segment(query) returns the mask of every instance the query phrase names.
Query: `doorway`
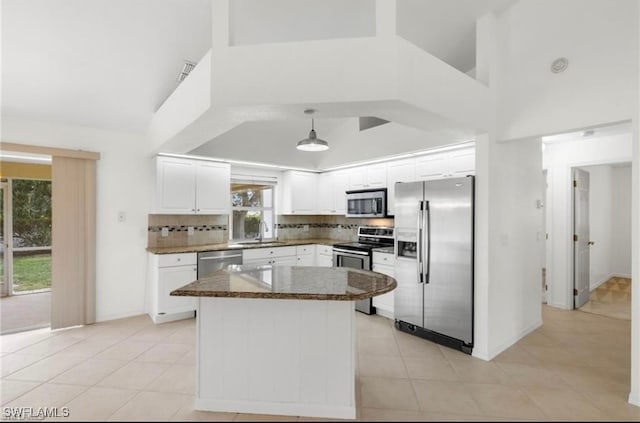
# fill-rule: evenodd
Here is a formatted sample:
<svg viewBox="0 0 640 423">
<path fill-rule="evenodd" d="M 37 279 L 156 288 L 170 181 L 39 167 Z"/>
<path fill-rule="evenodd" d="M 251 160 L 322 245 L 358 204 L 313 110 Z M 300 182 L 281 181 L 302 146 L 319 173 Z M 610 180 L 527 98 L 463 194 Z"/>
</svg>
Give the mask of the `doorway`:
<svg viewBox="0 0 640 423">
<path fill-rule="evenodd" d="M 33 163 L 33 159 L 10 162 L 3 157 L 2 170 L 0 219 L 2 228 L 1 239 L 2 269 L 0 273 L 2 285 L 0 302 L 1 322 L 0 333 L 6 334 L 50 326 L 51 306 L 52 259 L 51 252 L 52 223 L 51 166 L 45 163 Z"/>
<path fill-rule="evenodd" d="M 631 320 L 631 201 L 631 163 L 613 163 L 603 165 L 581 166 L 580 170 L 589 174 L 589 199 L 587 212 L 589 233 L 588 245 L 590 264 L 588 268 L 588 297 L 574 307 L 580 311 L 603 315 L 610 317 L 627 320 Z M 579 275 L 576 270 L 573 276 Z"/>
</svg>

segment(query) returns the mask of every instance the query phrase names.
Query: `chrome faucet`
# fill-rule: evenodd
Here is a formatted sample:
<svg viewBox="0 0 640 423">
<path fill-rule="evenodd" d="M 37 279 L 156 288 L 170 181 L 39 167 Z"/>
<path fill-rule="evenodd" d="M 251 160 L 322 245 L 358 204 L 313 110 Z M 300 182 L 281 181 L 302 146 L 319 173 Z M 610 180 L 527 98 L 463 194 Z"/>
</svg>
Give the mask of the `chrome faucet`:
<svg viewBox="0 0 640 423">
<path fill-rule="evenodd" d="M 261 242 L 263 241 L 263 234 L 269 232 L 268 224 L 263 220 L 261 220 L 259 224 L 259 232 L 258 241 Z M 262 229 L 262 225 L 264 225 L 264 232 L 260 229 Z"/>
</svg>

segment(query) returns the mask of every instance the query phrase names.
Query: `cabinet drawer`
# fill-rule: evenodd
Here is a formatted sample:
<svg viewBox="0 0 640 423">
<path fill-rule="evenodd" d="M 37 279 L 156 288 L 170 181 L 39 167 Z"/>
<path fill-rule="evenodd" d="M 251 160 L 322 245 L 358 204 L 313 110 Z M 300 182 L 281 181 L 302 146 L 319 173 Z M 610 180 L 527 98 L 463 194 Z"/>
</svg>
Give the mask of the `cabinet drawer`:
<svg viewBox="0 0 640 423">
<path fill-rule="evenodd" d="M 333 247 L 332 246 L 324 245 L 319 245 L 317 246 L 318 250 L 318 254 L 325 255 L 331 255 L 331 257 L 333 253 L 332 251 Z"/>
<path fill-rule="evenodd" d="M 374 250 L 373 255 L 373 263 L 383 265 L 394 266 L 394 254 L 375 252 Z"/>
<path fill-rule="evenodd" d="M 263 248 L 247 249 L 243 250 L 243 261 L 249 260 L 260 259 L 272 257 L 296 256 L 296 246 L 291 246 L 289 247 Z"/>
<path fill-rule="evenodd" d="M 167 254 L 159 255 L 158 267 L 167 267 L 187 265 L 197 265 L 197 253 L 181 253 L 179 254 Z"/>
<path fill-rule="evenodd" d="M 297 256 L 304 255 L 310 255 L 314 253 L 315 251 L 314 245 L 299 245 L 301 246 L 296 246 L 296 254 Z"/>
</svg>

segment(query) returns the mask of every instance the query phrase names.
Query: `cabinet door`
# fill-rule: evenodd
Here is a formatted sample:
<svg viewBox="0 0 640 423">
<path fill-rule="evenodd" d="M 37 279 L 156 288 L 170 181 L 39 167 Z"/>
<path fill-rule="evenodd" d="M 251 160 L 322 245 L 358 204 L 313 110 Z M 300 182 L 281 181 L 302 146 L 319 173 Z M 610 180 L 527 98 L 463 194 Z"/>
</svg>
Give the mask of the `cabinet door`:
<svg viewBox="0 0 640 423">
<path fill-rule="evenodd" d="M 357 168 L 350 169 L 348 173 L 349 190 L 357 190 L 364 189 L 365 187 L 366 167 L 355 167 Z"/>
<path fill-rule="evenodd" d="M 159 268 L 158 293 L 158 313 L 171 313 L 196 310 L 196 297 L 181 297 L 169 296 L 170 292 L 194 281 L 197 279 L 197 266 L 182 266 Z"/>
<path fill-rule="evenodd" d="M 156 176 L 156 211 L 160 213 L 191 214 L 195 212 L 195 190 L 196 170 L 194 162 L 181 159 L 165 157 L 157 157 Z"/>
<path fill-rule="evenodd" d="M 475 174 L 475 149 L 473 148 L 451 152 L 449 155 L 449 175 L 458 177 Z"/>
<path fill-rule="evenodd" d="M 344 215 L 346 210 L 346 191 L 349 190 L 349 174 L 345 171 L 338 172 L 332 172 L 333 180 L 333 196 L 334 212 L 335 214 Z"/>
<path fill-rule="evenodd" d="M 314 255 L 310 254 L 307 254 L 303 255 L 298 255 L 296 258 L 296 265 L 299 266 L 314 266 L 315 262 L 314 257 Z"/>
<path fill-rule="evenodd" d="M 373 297 L 373 305 L 378 309 L 378 313 L 387 317 L 392 318 L 394 311 L 394 291 L 391 291 L 384 294 L 377 296 Z M 384 265 L 374 264 L 372 268 L 373 271 L 381 273 L 394 278 L 395 271 L 393 266 L 388 266 Z"/>
<path fill-rule="evenodd" d="M 325 173 L 318 175 L 317 196 L 317 209 L 320 214 L 331 214 L 335 213 L 334 204 L 334 185 L 333 187 L 334 175 L 331 173 Z"/>
<path fill-rule="evenodd" d="M 332 267 L 333 265 L 333 257 L 329 255 L 322 254 L 318 254 L 317 257 L 316 265 L 320 267 Z"/>
<path fill-rule="evenodd" d="M 389 163 L 387 170 L 387 178 L 388 182 L 387 191 L 387 213 L 393 216 L 395 208 L 395 182 L 410 182 L 416 180 L 415 171 L 415 160 L 411 159 L 412 160 L 406 160 Z"/>
<path fill-rule="evenodd" d="M 230 206 L 230 166 L 224 163 L 206 162 L 201 162 L 196 164 L 196 213 L 201 214 L 228 214 Z"/>
<path fill-rule="evenodd" d="M 272 264 L 278 265 L 291 266 L 296 266 L 297 264 L 297 260 L 296 256 L 286 256 L 284 257 L 277 257 L 273 259 L 272 260 Z"/>
<path fill-rule="evenodd" d="M 440 179 L 448 174 L 448 156 L 444 152 L 439 154 L 432 154 L 421 157 L 416 160 L 416 172 L 418 180 L 423 180 Z"/>
<path fill-rule="evenodd" d="M 367 167 L 365 187 L 366 189 L 377 188 L 383 188 L 387 187 L 387 164 L 383 164 L 369 165 Z"/>
<path fill-rule="evenodd" d="M 316 174 L 299 172 L 292 175 L 292 187 L 291 195 L 292 213 L 299 214 L 315 214 L 316 204 Z"/>
</svg>

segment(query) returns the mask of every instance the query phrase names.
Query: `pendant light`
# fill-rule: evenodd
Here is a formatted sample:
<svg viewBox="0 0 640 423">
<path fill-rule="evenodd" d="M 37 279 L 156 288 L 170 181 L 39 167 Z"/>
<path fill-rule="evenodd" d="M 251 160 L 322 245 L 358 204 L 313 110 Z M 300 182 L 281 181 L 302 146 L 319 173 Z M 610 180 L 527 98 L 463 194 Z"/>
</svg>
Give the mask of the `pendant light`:
<svg viewBox="0 0 640 423">
<path fill-rule="evenodd" d="M 329 150 L 329 146 L 327 141 L 317 138 L 317 136 L 314 127 L 314 120 L 312 117 L 312 128 L 309 134 L 308 138 L 298 141 L 296 148 L 303 151 L 310 151 L 312 152 Z M 311 115 L 316 111 L 313 109 L 308 109 L 303 112 L 306 114 Z"/>
</svg>

